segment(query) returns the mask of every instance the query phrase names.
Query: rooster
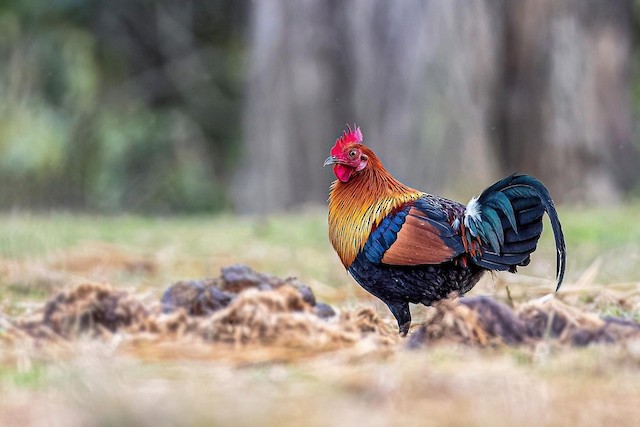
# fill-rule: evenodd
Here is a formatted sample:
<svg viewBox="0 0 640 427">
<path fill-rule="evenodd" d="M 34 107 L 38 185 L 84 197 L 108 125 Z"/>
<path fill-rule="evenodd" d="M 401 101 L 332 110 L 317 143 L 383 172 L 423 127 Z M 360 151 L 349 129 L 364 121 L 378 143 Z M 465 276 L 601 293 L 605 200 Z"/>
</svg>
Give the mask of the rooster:
<svg viewBox="0 0 640 427">
<path fill-rule="evenodd" d="M 564 278 L 566 253 L 564 237 L 555 207 L 548 190 L 540 181 L 529 175 L 514 174 L 491 185 L 466 205 L 408 187 L 392 177 L 372 150 L 364 145 L 361 130 L 355 126 L 345 131 L 337 140 L 324 164 L 332 166 L 336 179 L 330 189 L 328 222 L 330 241 L 346 269 L 363 288 L 384 302 L 397 320 L 400 334 L 406 337 L 411 323 L 409 303 L 421 303 L 428 306 L 454 292 L 462 296 L 475 285 L 486 271 L 509 271 L 515 273 L 517 267 L 527 265 L 541 235 L 543 214 L 548 213 L 554 234 L 557 254 L 556 278 L 558 291 Z"/>
</svg>

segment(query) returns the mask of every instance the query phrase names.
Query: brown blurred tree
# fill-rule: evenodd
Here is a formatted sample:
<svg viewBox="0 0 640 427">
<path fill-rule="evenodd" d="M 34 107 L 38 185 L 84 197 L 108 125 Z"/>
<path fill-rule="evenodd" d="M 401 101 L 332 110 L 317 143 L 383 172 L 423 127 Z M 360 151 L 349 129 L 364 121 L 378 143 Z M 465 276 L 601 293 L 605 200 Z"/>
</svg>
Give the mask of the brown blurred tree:
<svg viewBox="0 0 640 427">
<path fill-rule="evenodd" d="M 535 173 L 551 186 L 554 194 L 571 201 L 597 200 L 602 202 L 617 200 L 637 182 L 640 165 L 633 134 L 630 66 L 632 33 L 632 3 L 627 0 L 610 0 L 605 2 L 594 0 L 528 0 L 516 2 L 506 2 L 507 12 L 505 39 L 504 99 L 502 103 L 503 134 L 496 141 L 499 145 L 503 167 Z"/>
<path fill-rule="evenodd" d="M 318 202 L 326 198 L 332 174 L 320 165 L 347 122 L 362 126 L 366 142 L 376 149 L 396 176 L 415 186 L 435 191 L 453 187 L 465 192 L 464 182 L 494 176 L 496 167 L 491 144 L 493 107 L 491 101 L 496 95 L 501 46 L 501 21 L 499 3 L 484 1 L 425 2 L 420 0 L 396 2 L 362 0 L 322 2 L 275 0 L 255 3 L 252 13 L 251 51 L 245 124 L 245 160 L 236 180 L 235 203 L 240 212 L 269 212 L 291 207 L 300 202 Z"/>
<path fill-rule="evenodd" d="M 447 2 L 364 0 L 318 2 L 273 0 L 253 4 L 250 64 L 245 121 L 245 155 L 235 183 L 235 204 L 240 212 L 270 212 L 325 199 L 331 174 L 319 166 L 346 122 L 356 122 L 363 127 L 366 142 L 376 150 L 396 177 L 418 188 L 466 198 L 502 174 L 518 171 L 541 176 L 558 199 L 587 200 L 606 192 L 608 199 L 617 199 L 637 178 L 629 96 L 630 0 L 606 2 L 574 0 L 526 0 L 518 2 L 482 0 L 455 0 Z"/>
<path fill-rule="evenodd" d="M 234 192 L 236 207 L 240 212 L 270 212 L 285 209 L 301 203 L 322 201 L 326 196 L 326 186 L 328 175 L 321 166 L 327 143 L 336 132 L 336 123 L 347 114 L 340 100 L 345 99 L 341 89 L 344 85 L 340 64 L 341 36 L 330 31 L 338 3 L 301 0 L 297 1 L 262 1 L 254 3 L 250 27 L 252 31 L 250 44 L 248 93 L 246 97 L 244 154 Z"/>
</svg>

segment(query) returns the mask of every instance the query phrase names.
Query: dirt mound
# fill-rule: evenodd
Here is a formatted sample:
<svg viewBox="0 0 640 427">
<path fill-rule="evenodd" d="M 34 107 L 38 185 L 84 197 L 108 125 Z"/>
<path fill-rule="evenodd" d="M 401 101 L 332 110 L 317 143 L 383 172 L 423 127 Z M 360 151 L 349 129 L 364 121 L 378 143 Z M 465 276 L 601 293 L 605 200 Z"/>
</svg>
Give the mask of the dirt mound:
<svg viewBox="0 0 640 427">
<path fill-rule="evenodd" d="M 337 315 L 335 310 L 327 304 L 317 302 L 312 290 L 295 278 L 284 279 L 256 272 L 246 266 L 235 265 L 222 269 L 220 278 L 178 282 L 166 290 L 161 300 L 163 313 L 173 313 L 178 315 L 152 318 L 147 325 L 147 329 L 161 333 L 194 334 L 206 341 L 236 345 L 266 345 L 302 349 L 327 350 L 350 346 L 365 338 L 371 338 L 378 344 L 386 345 L 397 342 L 396 332 L 389 328 L 371 309 L 362 309 Z"/>
<path fill-rule="evenodd" d="M 640 338 L 640 324 L 623 318 L 609 317 L 601 318 L 571 307 L 553 298 L 545 298 L 524 304 L 513 310 L 507 305 L 487 297 L 468 297 L 453 301 L 446 300 L 435 305 L 436 310 L 432 314 L 411 336 L 408 345 L 413 348 L 432 343 L 443 342 L 453 342 L 471 345 L 510 344 L 508 345 L 533 344 L 542 340 L 551 340 L 563 345 L 584 346 L 594 343 L 611 343 L 631 338 Z"/>
<path fill-rule="evenodd" d="M 35 339 L 61 339 L 71 340 L 83 336 L 102 338 L 118 333 L 126 340 L 152 339 L 161 340 L 199 339 L 203 342 L 232 346 L 273 346 L 315 351 L 323 351 L 352 346 L 363 340 L 372 340 L 378 349 L 398 342 L 397 333 L 385 324 L 371 309 L 362 309 L 338 314 L 329 305 L 317 303 L 311 289 L 293 278 L 282 279 L 257 273 L 244 266 L 233 266 L 223 270 L 220 278 L 177 282 L 165 291 L 159 307 L 148 307 L 130 293 L 105 285 L 85 284 L 58 294 L 45 304 L 38 318 L 13 322 L 11 326 Z"/>
<path fill-rule="evenodd" d="M 242 291 L 224 308 L 207 317 L 188 316 L 183 309 L 168 315 L 151 318 L 141 329 L 162 335 L 172 336 L 197 336 L 208 342 L 236 345 L 253 345 L 272 346 L 323 351 L 351 346 L 364 339 L 372 339 L 378 345 L 389 345 L 399 341 L 396 332 L 389 327 L 370 309 L 359 309 L 324 318 L 318 315 L 316 308 L 308 302 L 298 288 L 285 284 L 269 290 L 247 289 Z"/>
<path fill-rule="evenodd" d="M 328 305 L 322 303 L 318 304 L 311 288 L 302 283 L 295 278 L 288 278 L 284 279 L 256 272 L 248 267 L 241 265 L 234 265 L 222 269 L 221 276 L 217 278 L 208 278 L 199 280 L 181 281 L 174 284 L 165 291 L 161 300 L 164 313 L 169 313 L 179 309 L 185 309 L 189 315 L 198 316 L 208 315 L 228 306 L 238 295 L 247 290 L 270 291 L 286 286 L 294 287 L 305 303 L 314 308 L 315 313 L 319 316 L 325 318 L 335 315 L 335 311 Z"/>
<path fill-rule="evenodd" d="M 190 348 L 196 343 L 232 354 L 240 348 L 283 349 L 305 355 L 361 345 L 375 352 L 392 348 L 401 341 L 395 328 L 383 320 L 372 309 L 338 310 L 317 301 L 311 289 L 294 278 L 283 279 L 256 272 L 245 266 L 235 265 L 222 270 L 220 277 L 178 282 L 168 287 L 158 304 L 148 304 L 128 292 L 105 285 L 85 284 L 60 293 L 52 298 L 32 318 L 13 320 L 0 316 L 0 339 L 11 341 L 11 337 L 41 341 L 62 340 L 66 342 L 82 337 L 109 338 L 117 333 L 122 343 L 171 343 L 182 348 Z M 442 301 L 429 311 L 426 321 L 415 329 L 406 343 L 410 347 L 450 342 L 476 346 L 499 345 L 532 345 L 543 340 L 571 346 L 584 346 L 593 343 L 611 343 L 633 338 L 640 338 L 640 325 L 632 321 L 614 317 L 601 318 L 569 306 L 553 298 L 544 298 L 521 305 L 514 309 L 493 299 L 485 297 L 467 297 L 462 299 Z"/>
<path fill-rule="evenodd" d="M 91 284 L 82 284 L 70 290 L 59 293 L 45 304 L 42 315 L 40 319 L 17 322 L 17 325 L 35 337 L 50 337 L 52 332 L 67 339 L 85 335 L 96 337 L 108 336 L 117 331 L 131 326 L 143 321 L 149 316 L 149 312 L 142 303 L 124 291 L 116 290 L 107 285 Z"/>
</svg>

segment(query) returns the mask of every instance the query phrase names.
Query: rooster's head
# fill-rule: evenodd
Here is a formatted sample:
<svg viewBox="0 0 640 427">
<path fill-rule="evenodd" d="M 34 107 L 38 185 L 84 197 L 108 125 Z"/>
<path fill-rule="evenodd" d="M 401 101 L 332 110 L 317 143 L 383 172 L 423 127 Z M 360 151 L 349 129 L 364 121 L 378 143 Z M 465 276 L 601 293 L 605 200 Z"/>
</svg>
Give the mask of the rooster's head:
<svg viewBox="0 0 640 427">
<path fill-rule="evenodd" d="M 369 155 L 365 153 L 366 147 L 362 144 L 363 138 L 360 128 L 354 125 L 353 129 L 349 126 L 337 140 L 330 152 L 330 156 L 324 161 L 324 166 L 333 165 L 333 169 L 334 173 L 339 180 L 343 182 L 347 182 L 355 172 L 363 170 L 367 165 L 369 159 Z"/>
</svg>

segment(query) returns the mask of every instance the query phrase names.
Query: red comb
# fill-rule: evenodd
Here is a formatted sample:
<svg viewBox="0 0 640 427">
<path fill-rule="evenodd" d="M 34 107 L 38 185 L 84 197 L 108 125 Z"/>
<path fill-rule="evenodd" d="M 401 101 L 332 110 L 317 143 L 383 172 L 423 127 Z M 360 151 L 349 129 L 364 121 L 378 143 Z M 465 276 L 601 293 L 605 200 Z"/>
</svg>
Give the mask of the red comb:
<svg viewBox="0 0 640 427">
<path fill-rule="evenodd" d="M 362 133 L 359 127 L 354 124 L 354 129 L 347 125 L 348 130 L 344 131 L 341 137 L 337 139 L 335 144 L 331 151 L 331 155 L 336 156 L 342 152 L 345 147 L 353 143 L 362 143 L 363 139 Z"/>
</svg>

